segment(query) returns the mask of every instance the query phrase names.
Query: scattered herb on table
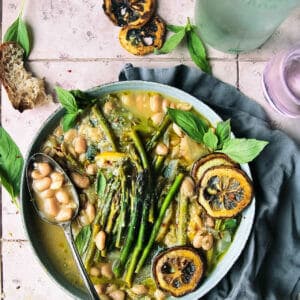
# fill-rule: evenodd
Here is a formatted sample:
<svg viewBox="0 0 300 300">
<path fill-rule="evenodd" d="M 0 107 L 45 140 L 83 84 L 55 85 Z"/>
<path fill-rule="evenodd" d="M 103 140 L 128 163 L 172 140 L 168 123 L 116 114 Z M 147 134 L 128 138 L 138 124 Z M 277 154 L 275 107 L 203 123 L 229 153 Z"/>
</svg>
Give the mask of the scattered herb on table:
<svg viewBox="0 0 300 300">
<path fill-rule="evenodd" d="M 20 189 L 21 171 L 22 173 L 23 163 L 24 163 L 22 155 L 18 147 L 9 135 L 4 129 L 4 128 L 0 126 L 0 182 L 10 195 L 14 204 L 19 207 L 17 200 L 17 196 L 19 195 Z"/>
<path fill-rule="evenodd" d="M 238 138 L 231 138 L 231 131 L 230 120 L 223 121 L 218 123 L 215 132 L 197 115 L 192 112 L 189 112 L 168 108 L 168 114 L 173 122 L 177 124 L 188 136 L 197 142 L 203 143 L 211 152 L 221 152 L 227 155 L 236 162 L 241 164 L 243 163 L 247 163 L 255 159 L 268 143 L 269 142 L 254 139 Z"/>
<path fill-rule="evenodd" d="M 192 59 L 197 66 L 202 70 L 207 73 L 211 73 L 211 67 L 208 61 L 205 47 L 197 32 L 197 27 L 191 24 L 189 17 L 185 26 L 167 25 L 168 30 L 175 33 L 169 37 L 164 43 L 162 48 L 158 50 L 155 50 L 155 54 L 166 54 L 172 52 L 186 37 L 187 47 L 189 52 Z"/>
<path fill-rule="evenodd" d="M 30 38 L 29 31 L 27 24 L 24 22 L 22 14 L 23 14 L 23 9 L 24 1 L 19 15 L 17 18 L 7 30 L 4 36 L 3 41 L 6 42 L 12 41 L 17 43 L 21 46 L 22 46 L 25 52 L 25 55 L 26 59 L 29 55 L 31 50 L 31 42 Z"/>
</svg>

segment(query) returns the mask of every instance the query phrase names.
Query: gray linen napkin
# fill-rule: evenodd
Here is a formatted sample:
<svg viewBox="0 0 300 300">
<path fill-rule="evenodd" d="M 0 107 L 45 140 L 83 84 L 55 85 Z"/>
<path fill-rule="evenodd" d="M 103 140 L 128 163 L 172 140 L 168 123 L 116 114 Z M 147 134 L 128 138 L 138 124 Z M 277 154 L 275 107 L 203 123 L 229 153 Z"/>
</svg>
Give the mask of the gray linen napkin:
<svg viewBox="0 0 300 300">
<path fill-rule="evenodd" d="M 124 67 L 119 76 L 119 80 L 141 80 L 157 82 L 177 87 L 189 93 L 205 103 L 213 109 L 224 119 L 231 118 L 232 129 L 236 136 L 266 140 L 270 142 L 261 155 L 250 164 L 253 177 L 256 196 L 256 214 L 254 226 L 244 251 L 230 271 L 213 290 L 206 295 L 203 299 L 242 299 L 296 299 L 300 289 L 300 147 L 283 132 L 271 128 L 266 113 L 258 104 L 241 93 L 234 87 L 196 69 L 181 65 L 166 69 L 155 69 L 137 68 L 129 64 Z"/>
</svg>

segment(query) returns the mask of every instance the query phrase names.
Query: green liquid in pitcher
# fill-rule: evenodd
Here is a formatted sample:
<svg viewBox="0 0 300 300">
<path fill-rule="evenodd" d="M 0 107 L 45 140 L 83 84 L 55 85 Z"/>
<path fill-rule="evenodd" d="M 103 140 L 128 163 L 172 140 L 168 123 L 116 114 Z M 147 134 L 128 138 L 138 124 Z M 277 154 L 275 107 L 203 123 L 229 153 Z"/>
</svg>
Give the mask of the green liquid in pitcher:
<svg viewBox="0 0 300 300">
<path fill-rule="evenodd" d="M 196 24 L 199 28 L 201 36 L 205 42 L 209 44 L 215 48 L 225 52 L 238 53 L 236 52 L 248 51 L 257 48 L 265 42 L 290 13 L 293 8 L 300 4 L 300 0 L 196 0 L 195 15 Z"/>
</svg>

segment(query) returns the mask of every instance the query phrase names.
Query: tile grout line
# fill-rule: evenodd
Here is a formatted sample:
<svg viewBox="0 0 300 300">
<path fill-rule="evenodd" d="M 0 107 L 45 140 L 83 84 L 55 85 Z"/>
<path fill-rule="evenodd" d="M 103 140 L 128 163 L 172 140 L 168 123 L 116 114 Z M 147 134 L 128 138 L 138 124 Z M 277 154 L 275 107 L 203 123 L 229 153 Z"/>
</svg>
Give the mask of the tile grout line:
<svg viewBox="0 0 300 300">
<path fill-rule="evenodd" d="M 177 61 L 178 63 L 187 62 L 193 62 L 190 58 L 179 57 L 175 58 L 154 58 L 156 59 L 150 58 L 144 58 L 142 59 L 134 57 L 130 58 L 122 58 L 104 57 L 96 58 L 90 57 L 92 58 L 40 58 L 28 59 L 28 63 L 41 62 L 104 62 L 102 61 L 109 62 L 122 62 L 126 63 L 135 62 L 148 62 L 152 61 L 159 62 L 172 62 Z M 232 58 L 228 58 L 224 57 L 225 58 L 210 57 L 209 59 L 213 61 L 220 62 L 236 62 L 237 60 L 240 62 L 264 62 L 269 61 L 266 59 L 251 59 L 236 57 Z"/>
</svg>

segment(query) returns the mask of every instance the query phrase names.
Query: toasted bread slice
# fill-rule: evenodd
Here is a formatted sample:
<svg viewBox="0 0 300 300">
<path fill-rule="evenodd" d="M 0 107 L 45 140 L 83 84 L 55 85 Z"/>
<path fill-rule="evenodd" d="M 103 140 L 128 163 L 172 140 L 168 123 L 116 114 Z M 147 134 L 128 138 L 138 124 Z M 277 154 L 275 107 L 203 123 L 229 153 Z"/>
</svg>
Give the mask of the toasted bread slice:
<svg viewBox="0 0 300 300">
<path fill-rule="evenodd" d="M 52 99 L 51 95 L 47 95 L 45 91 L 44 80 L 32 76 L 32 74 L 25 69 L 23 59 L 24 55 L 24 51 L 22 47 L 16 43 L 12 42 L 5 42 L 0 47 L 0 80 L 7 92 L 9 100 L 10 100 L 14 108 L 22 112 L 27 109 L 31 109 L 38 104 Z"/>
</svg>

